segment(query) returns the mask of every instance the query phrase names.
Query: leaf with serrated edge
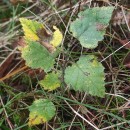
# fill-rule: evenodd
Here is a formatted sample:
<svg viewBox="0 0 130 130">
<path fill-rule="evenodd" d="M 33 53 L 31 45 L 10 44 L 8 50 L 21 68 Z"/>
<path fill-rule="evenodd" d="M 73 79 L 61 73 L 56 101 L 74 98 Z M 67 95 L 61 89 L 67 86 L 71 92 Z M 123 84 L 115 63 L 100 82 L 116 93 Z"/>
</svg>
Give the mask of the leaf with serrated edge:
<svg viewBox="0 0 130 130">
<path fill-rule="evenodd" d="M 104 68 L 101 63 L 98 62 L 96 57 L 92 55 L 87 55 L 89 56 L 82 56 L 80 57 L 78 62 L 77 63 L 72 65 L 72 66 L 67 67 L 65 71 L 65 81 L 68 85 L 72 85 L 71 86 L 74 90 L 78 90 L 82 92 L 86 92 L 94 96 L 104 97 L 105 91 L 104 84 L 105 86 L 104 79 Z"/>
<path fill-rule="evenodd" d="M 54 90 L 59 87 L 60 87 L 61 81 L 59 79 L 59 74 L 57 73 L 52 72 L 52 73 L 47 74 L 44 79 L 39 82 L 39 83 L 45 90 L 49 90 L 50 91 Z"/>
<path fill-rule="evenodd" d="M 81 12 L 78 14 L 79 18 L 78 18 L 73 22 L 71 23 L 70 28 L 71 33 L 72 31 L 73 36 L 79 40 L 81 45 L 86 48 L 90 48 L 91 49 L 97 47 L 99 41 L 103 40 L 106 30 L 106 28 L 109 24 L 110 18 L 111 20 L 112 13 L 114 9 L 114 7 L 93 7 L 95 8 L 86 9 L 85 11 Z"/>
<path fill-rule="evenodd" d="M 55 62 L 55 59 L 58 53 L 57 51 L 52 54 L 50 53 L 49 52 L 46 48 L 39 43 L 38 42 L 30 41 L 29 40 L 29 44 L 25 46 L 25 47 L 21 49 L 22 54 L 22 58 L 26 61 L 26 65 L 32 68 L 37 69 L 39 68 L 44 69 L 45 72 L 47 72 L 51 70 L 52 69 Z"/>
<path fill-rule="evenodd" d="M 39 30 L 43 30 L 47 32 L 45 33 L 48 33 L 44 27 L 44 26 L 43 24 L 33 20 L 31 20 L 24 18 L 20 18 L 20 20 L 22 27 L 24 31 L 24 36 L 25 34 L 24 38 L 28 41 L 26 42 L 31 41 L 37 41 L 41 40 L 42 41 L 41 37 L 45 38 L 43 39 L 46 40 L 48 39 L 45 34 L 38 34 Z M 50 44 L 55 47 L 59 46 L 61 44 L 63 37 L 63 36 L 59 29 L 55 26 L 53 26 L 54 31 L 55 30 L 53 34 L 52 35 L 52 39 L 48 42 L 51 42 L 47 44 Z M 37 35 L 43 35 L 45 36 L 40 36 L 40 37 Z"/>
<path fill-rule="evenodd" d="M 37 41 L 39 40 L 39 37 L 37 36 L 37 32 L 39 29 L 44 28 L 43 24 L 42 24 L 38 22 L 33 20 L 29 20 L 25 18 L 20 18 L 20 21 L 22 25 L 22 27 L 24 31 L 25 38 L 26 40 Z"/>
<path fill-rule="evenodd" d="M 29 119 L 29 123 L 28 121 L 29 126 L 31 126 L 45 123 L 46 122 L 47 122 L 52 119 L 52 118 L 55 114 L 56 109 L 53 103 L 47 99 L 38 99 L 40 100 L 35 100 L 31 106 L 29 106 L 29 112 L 30 110 Z"/>
</svg>

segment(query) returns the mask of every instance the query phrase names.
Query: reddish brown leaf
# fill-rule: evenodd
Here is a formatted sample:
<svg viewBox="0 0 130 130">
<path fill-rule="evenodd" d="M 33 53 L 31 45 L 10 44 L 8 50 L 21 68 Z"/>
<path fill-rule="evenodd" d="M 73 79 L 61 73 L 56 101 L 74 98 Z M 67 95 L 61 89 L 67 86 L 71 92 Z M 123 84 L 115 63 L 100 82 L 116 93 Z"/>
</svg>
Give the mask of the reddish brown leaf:
<svg viewBox="0 0 130 130">
<path fill-rule="evenodd" d="M 45 76 L 45 72 L 43 70 L 37 69 L 28 69 L 30 70 L 26 71 L 26 74 L 30 76 L 32 78 L 38 78 L 38 80 L 44 79 L 42 78 Z"/>
<path fill-rule="evenodd" d="M 5 62 L 4 60 L 0 67 L 0 78 L 2 78 L 5 74 L 6 76 L 7 71 L 8 71 L 11 64 L 15 56 L 15 54 L 12 54 L 8 56 L 5 60 Z"/>
<path fill-rule="evenodd" d="M 21 36 L 17 42 L 18 45 L 22 47 L 25 47 L 26 45 L 25 39 L 22 37 Z"/>
</svg>

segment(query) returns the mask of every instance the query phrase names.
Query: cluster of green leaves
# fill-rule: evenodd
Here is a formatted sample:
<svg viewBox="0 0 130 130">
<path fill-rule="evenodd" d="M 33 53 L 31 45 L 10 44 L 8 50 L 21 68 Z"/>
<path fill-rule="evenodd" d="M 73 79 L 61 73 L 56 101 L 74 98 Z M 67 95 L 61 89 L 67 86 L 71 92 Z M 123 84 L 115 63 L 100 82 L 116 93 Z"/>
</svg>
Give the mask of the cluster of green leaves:
<svg viewBox="0 0 130 130">
<path fill-rule="evenodd" d="M 52 33 L 48 32 L 44 26 L 44 25 L 35 21 L 26 19 L 21 17 L 20 21 L 23 27 L 24 32 L 25 36 L 26 45 L 19 48 L 22 54 L 22 58 L 26 61 L 26 65 L 33 68 L 39 68 L 43 69 L 46 73 L 45 78 L 38 83 L 46 90 L 52 91 L 59 87 L 61 83 L 59 71 L 57 73 L 53 71 L 54 66 L 55 62 L 55 59 L 60 52 L 59 46 L 62 41 L 63 37 L 62 33 L 61 33 L 57 27 L 53 27 L 55 31 Z M 104 72 L 104 68 L 100 62 L 98 62 L 97 57 L 93 55 L 82 55 L 79 60 L 66 68 L 64 77 L 65 83 L 73 89 L 77 91 L 85 92 L 94 96 L 103 97 L 105 95 L 104 78 L 105 80 Z M 87 9 L 84 11 L 79 13 L 78 18 L 70 24 L 70 30 L 75 38 L 77 38 L 82 46 L 91 49 L 97 47 L 98 41 L 102 40 L 104 35 L 113 11 L 114 7 L 94 7 L 96 8 Z M 54 116 L 56 108 L 52 102 L 48 99 L 40 99 L 33 102 L 33 103 L 29 108 L 30 112 L 29 119 L 29 126 L 40 124 L 50 120 Z"/>
</svg>

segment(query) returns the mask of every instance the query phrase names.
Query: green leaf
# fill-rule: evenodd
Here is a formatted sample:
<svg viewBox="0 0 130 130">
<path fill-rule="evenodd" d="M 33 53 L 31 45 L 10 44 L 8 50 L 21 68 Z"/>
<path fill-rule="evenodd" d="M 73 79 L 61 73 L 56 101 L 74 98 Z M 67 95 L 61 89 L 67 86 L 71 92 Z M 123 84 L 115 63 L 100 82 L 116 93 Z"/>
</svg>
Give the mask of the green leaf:
<svg viewBox="0 0 130 130">
<path fill-rule="evenodd" d="M 66 68 L 65 73 L 65 81 L 68 85 L 72 85 L 71 86 L 74 90 L 78 90 L 82 92 L 86 92 L 94 96 L 96 96 L 103 97 L 105 93 L 104 82 L 104 68 L 101 63 L 98 62 L 96 57 L 92 55 L 87 55 L 89 56 L 81 56 L 79 60 L 76 64 L 73 64 L 73 65 Z"/>
<path fill-rule="evenodd" d="M 43 46 L 39 43 L 38 42 L 30 41 L 29 40 L 29 44 L 28 44 L 23 48 L 21 50 L 22 54 L 22 58 L 26 61 L 26 65 L 33 68 L 37 69 L 38 68 L 44 69 L 45 72 L 47 72 L 51 70 L 52 69 L 55 62 L 55 59 L 58 53 L 57 51 L 53 53 L 49 53 L 49 51 Z"/>
<path fill-rule="evenodd" d="M 52 118 L 55 114 L 56 109 L 53 103 L 47 99 L 40 99 L 33 102 L 33 103 L 29 108 L 30 113 L 29 116 L 29 124 L 28 122 L 29 126 L 31 126 L 41 124 L 46 122 L 52 119 Z"/>
<path fill-rule="evenodd" d="M 59 87 L 60 87 L 61 81 L 59 80 L 59 76 L 57 72 L 56 74 L 53 72 L 45 76 L 45 78 L 38 83 L 46 90 L 47 90 L 51 91 L 54 90 Z"/>
<path fill-rule="evenodd" d="M 107 27 L 111 18 L 112 13 L 114 9 L 114 7 L 96 7 L 88 9 L 87 9 L 84 11 L 79 13 L 78 15 L 79 19 L 78 17 L 74 22 L 72 22 L 70 26 L 70 30 L 75 38 L 77 38 L 80 42 L 80 43 L 83 47 L 90 48 L 90 49 L 93 48 L 97 47 L 99 41 L 103 40 L 104 35 L 106 31 L 106 27 Z"/>
</svg>

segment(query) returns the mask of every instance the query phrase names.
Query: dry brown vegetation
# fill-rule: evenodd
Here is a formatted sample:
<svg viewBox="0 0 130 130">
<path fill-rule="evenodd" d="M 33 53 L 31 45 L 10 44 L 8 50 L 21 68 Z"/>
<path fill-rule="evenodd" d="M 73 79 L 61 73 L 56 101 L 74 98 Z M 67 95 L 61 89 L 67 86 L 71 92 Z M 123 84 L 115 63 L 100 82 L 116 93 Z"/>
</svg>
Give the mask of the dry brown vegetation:
<svg viewBox="0 0 130 130">
<path fill-rule="evenodd" d="M 0 130 L 130 130 L 130 100 L 129 96 L 130 92 L 130 21 L 130 0 L 27 0 L 4 0 L 0 2 Z M 24 17 L 42 22 L 49 28 L 51 29 L 53 25 L 58 26 L 64 35 L 64 46 L 71 54 L 73 59 L 77 60 L 79 55 L 92 53 L 96 55 L 105 68 L 106 94 L 104 98 L 99 98 L 91 96 L 85 93 L 77 92 L 68 89 L 68 87 L 63 84 L 59 89 L 52 92 L 44 91 L 38 84 L 39 80 L 44 77 L 45 73 L 39 69 L 35 70 L 30 68 L 25 65 L 25 61 L 21 57 L 21 55 L 18 49 L 18 45 L 23 43 L 22 38 L 23 34 L 19 20 L 20 17 Z M 115 6 L 115 10 L 103 41 L 99 44 L 97 48 L 93 50 L 82 48 L 77 39 L 74 39 L 69 31 L 69 24 L 77 17 L 77 13 L 89 7 L 98 7 L 106 6 Z M 29 128 L 27 123 L 28 121 L 28 106 L 31 105 L 32 101 L 39 98 L 43 98 L 48 97 L 52 99 L 56 105 L 57 113 L 53 119 L 47 123 Z M 58 57 L 58 64 L 64 69 L 66 62 L 69 59 L 63 54 Z"/>
</svg>

